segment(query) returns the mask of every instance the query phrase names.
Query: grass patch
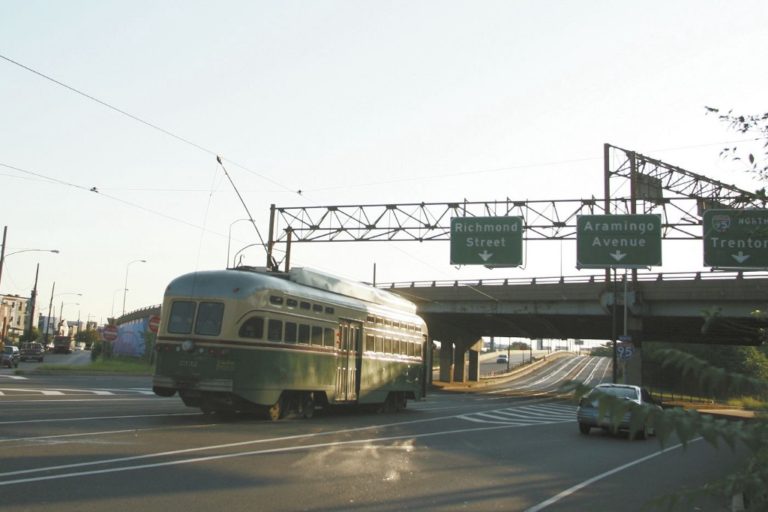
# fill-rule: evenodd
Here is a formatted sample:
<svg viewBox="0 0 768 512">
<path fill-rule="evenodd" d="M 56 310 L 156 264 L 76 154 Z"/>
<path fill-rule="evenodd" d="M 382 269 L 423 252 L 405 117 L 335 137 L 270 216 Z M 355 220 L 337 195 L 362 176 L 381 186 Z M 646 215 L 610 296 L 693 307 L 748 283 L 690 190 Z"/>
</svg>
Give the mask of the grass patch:
<svg viewBox="0 0 768 512">
<path fill-rule="evenodd" d="M 42 365 L 38 367 L 39 371 L 62 373 L 114 373 L 128 375 L 150 375 L 153 370 L 153 366 L 144 360 L 133 358 L 112 358 L 106 359 L 100 358 L 90 363 L 83 365 Z"/>
<path fill-rule="evenodd" d="M 749 410 L 757 411 L 761 411 L 765 412 L 768 411 L 768 403 L 760 399 L 752 397 L 741 397 L 736 399 L 732 399 L 728 401 L 728 405 L 734 406 Z"/>
</svg>

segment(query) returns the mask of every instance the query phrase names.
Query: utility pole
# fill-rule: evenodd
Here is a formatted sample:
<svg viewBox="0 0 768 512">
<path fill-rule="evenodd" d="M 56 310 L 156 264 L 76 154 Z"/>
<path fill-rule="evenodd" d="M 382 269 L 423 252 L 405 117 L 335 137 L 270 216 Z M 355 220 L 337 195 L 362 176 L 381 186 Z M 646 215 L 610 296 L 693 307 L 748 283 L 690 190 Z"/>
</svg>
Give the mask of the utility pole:
<svg viewBox="0 0 768 512">
<path fill-rule="evenodd" d="M 32 290 L 29 305 L 29 312 L 28 331 L 27 340 L 31 342 L 35 340 L 32 339 L 34 320 L 34 316 L 36 303 L 37 289 L 38 280 L 39 272 L 39 262 L 36 269 L 36 274 L 34 286 Z"/>
<path fill-rule="evenodd" d="M 0 249 L 0 282 L 1 282 L 4 263 L 5 253 L 6 248 L 7 226 L 4 226 L 3 233 L 2 249 Z"/>
<path fill-rule="evenodd" d="M 48 311 L 48 317 L 46 322 L 46 326 L 44 339 L 44 343 L 46 347 L 48 346 L 50 326 L 51 322 L 52 305 L 55 287 L 55 282 L 53 282 L 50 301 Z"/>
</svg>

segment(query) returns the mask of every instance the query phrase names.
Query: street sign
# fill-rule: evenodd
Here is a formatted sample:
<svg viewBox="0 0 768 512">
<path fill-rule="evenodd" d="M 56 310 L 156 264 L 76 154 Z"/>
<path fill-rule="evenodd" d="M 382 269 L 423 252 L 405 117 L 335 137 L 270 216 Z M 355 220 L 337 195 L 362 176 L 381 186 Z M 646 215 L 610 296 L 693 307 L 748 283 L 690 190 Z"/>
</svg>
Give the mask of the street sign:
<svg viewBox="0 0 768 512">
<path fill-rule="evenodd" d="M 108 325 L 103 328 L 102 335 L 105 341 L 113 341 L 117 339 L 118 335 L 118 328 L 112 325 Z"/>
<path fill-rule="evenodd" d="M 154 315 L 149 318 L 148 325 L 149 330 L 154 333 L 157 333 L 159 327 L 160 321 L 160 317 L 156 315 Z"/>
<path fill-rule="evenodd" d="M 634 354 L 634 345 L 631 343 L 619 343 L 616 348 L 617 354 L 617 358 L 624 361 L 630 359 Z"/>
<path fill-rule="evenodd" d="M 661 265 L 661 216 L 654 214 L 634 214 L 630 215 L 582 215 L 577 217 L 577 268 L 637 268 Z"/>
<path fill-rule="evenodd" d="M 489 266 L 517 266 L 522 265 L 522 247 L 523 217 L 506 216 L 504 217 L 457 217 L 451 219 L 450 254 L 450 263 L 459 265 L 468 264 L 477 264 Z"/>
<path fill-rule="evenodd" d="M 704 265 L 713 267 L 746 269 L 753 268 L 768 268 L 768 209 L 712 209 L 704 211 L 703 220 Z"/>
</svg>

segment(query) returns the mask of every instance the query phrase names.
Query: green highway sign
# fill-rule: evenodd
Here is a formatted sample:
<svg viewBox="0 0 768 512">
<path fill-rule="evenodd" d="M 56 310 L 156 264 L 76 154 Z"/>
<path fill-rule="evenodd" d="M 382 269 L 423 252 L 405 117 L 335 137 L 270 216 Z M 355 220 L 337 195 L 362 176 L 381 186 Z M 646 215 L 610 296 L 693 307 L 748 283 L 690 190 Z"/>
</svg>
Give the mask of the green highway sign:
<svg viewBox="0 0 768 512">
<path fill-rule="evenodd" d="M 522 247 L 523 217 L 457 217 L 451 219 L 450 246 L 450 263 L 458 265 L 482 264 L 490 267 L 497 266 L 517 266 L 522 265 Z"/>
<path fill-rule="evenodd" d="M 745 269 L 752 268 L 768 268 L 768 209 L 713 209 L 704 211 L 703 220 L 704 266 Z"/>
<path fill-rule="evenodd" d="M 653 214 L 633 214 L 629 215 L 582 215 L 577 217 L 577 268 L 637 268 L 661 265 L 661 216 Z"/>
</svg>

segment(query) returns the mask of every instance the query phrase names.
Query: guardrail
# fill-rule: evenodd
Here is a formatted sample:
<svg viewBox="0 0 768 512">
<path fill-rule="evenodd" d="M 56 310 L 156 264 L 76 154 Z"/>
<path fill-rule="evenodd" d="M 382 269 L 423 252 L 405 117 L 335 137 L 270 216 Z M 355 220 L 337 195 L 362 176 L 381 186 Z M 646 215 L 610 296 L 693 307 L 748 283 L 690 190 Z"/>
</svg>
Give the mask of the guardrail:
<svg viewBox="0 0 768 512">
<path fill-rule="evenodd" d="M 453 280 L 431 280 L 382 283 L 376 285 L 380 288 L 408 288 L 476 286 L 501 286 L 551 284 L 582 283 L 608 283 L 612 281 L 603 273 L 599 274 L 568 276 L 529 277 Z M 768 279 L 768 272 L 762 271 L 735 271 L 713 272 L 698 271 L 696 272 L 639 273 L 637 273 L 637 281 L 649 282 L 672 281 L 759 279 Z M 616 282 L 623 282 L 623 274 Z"/>
</svg>

